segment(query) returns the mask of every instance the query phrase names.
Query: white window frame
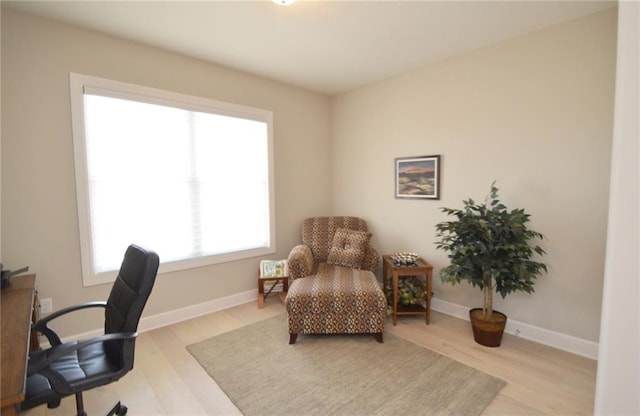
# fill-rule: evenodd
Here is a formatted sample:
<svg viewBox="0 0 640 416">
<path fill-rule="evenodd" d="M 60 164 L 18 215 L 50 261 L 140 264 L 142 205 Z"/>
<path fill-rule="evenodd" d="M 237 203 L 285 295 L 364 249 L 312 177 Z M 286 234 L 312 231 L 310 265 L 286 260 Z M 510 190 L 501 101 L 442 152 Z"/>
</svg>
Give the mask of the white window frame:
<svg viewBox="0 0 640 416">
<path fill-rule="evenodd" d="M 103 95 L 175 107 L 192 111 L 204 112 L 265 122 L 267 126 L 268 142 L 268 177 L 269 241 L 267 246 L 259 248 L 169 262 L 161 262 L 159 273 L 171 272 L 272 254 L 276 252 L 275 219 L 274 167 L 273 155 L 273 115 L 271 111 L 229 103 L 117 81 L 74 73 L 70 73 L 70 91 L 73 141 L 74 147 L 76 189 L 82 269 L 83 285 L 90 286 L 114 282 L 118 271 L 96 274 L 94 271 L 90 205 L 84 118 L 84 91 L 98 91 Z"/>
</svg>

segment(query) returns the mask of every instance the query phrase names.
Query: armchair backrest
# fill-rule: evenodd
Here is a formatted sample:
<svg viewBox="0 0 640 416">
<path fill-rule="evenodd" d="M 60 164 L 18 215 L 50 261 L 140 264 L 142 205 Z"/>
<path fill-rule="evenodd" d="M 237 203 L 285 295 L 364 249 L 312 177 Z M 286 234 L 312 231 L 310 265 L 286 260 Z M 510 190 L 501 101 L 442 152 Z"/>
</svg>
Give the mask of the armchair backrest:
<svg viewBox="0 0 640 416">
<path fill-rule="evenodd" d="M 360 218 L 347 216 L 333 216 L 329 217 L 315 217 L 304 219 L 302 226 L 302 243 L 310 247 L 314 257 L 315 264 L 326 262 L 329 254 L 335 232 L 338 228 L 344 228 L 359 231 L 368 231 L 367 225 L 366 221 Z"/>
</svg>

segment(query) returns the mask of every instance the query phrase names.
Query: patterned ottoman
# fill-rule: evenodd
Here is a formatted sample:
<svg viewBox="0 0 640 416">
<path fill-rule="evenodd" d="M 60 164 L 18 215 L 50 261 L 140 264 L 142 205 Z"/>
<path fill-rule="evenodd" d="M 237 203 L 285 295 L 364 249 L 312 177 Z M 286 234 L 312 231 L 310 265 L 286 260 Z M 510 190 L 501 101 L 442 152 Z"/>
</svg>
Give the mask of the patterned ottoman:
<svg viewBox="0 0 640 416">
<path fill-rule="evenodd" d="M 383 342 L 384 325 L 386 317 L 387 301 L 374 274 L 370 271 L 323 264 L 319 264 L 317 274 L 294 280 L 289 289 L 286 301 L 289 322 L 290 344 L 295 343 L 298 333 L 307 334 L 347 334 L 370 333 L 375 335 L 378 342 Z"/>
</svg>

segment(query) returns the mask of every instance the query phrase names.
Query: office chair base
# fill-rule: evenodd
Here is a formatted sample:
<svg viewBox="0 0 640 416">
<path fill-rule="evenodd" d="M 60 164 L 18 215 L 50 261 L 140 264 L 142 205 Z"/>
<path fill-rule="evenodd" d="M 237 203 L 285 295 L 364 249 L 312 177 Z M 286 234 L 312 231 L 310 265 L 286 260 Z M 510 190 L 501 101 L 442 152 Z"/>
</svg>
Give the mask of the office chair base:
<svg viewBox="0 0 640 416">
<path fill-rule="evenodd" d="M 61 400 L 54 400 L 56 401 L 48 402 L 47 404 L 47 408 L 52 409 L 54 409 L 60 406 L 61 402 Z"/>
<path fill-rule="evenodd" d="M 108 411 L 107 416 L 124 416 L 127 414 L 128 408 L 119 401 Z M 82 393 L 77 393 L 76 396 L 77 416 L 87 416 L 87 413 L 84 411 L 84 407 Z"/>
<path fill-rule="evenodd" d="M 121 403 L 122 402 L 117 402 L 107 415 L 108 416 L 123 416 L 127 414 L 128 408 Z"/>
</svg>

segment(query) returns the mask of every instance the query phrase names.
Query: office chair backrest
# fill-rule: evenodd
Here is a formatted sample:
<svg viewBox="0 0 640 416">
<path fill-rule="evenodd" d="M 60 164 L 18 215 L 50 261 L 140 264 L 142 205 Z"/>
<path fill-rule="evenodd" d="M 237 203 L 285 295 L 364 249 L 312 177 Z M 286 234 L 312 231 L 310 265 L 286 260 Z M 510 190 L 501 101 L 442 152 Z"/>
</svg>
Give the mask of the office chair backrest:
<svg viewBox="0 0 640 416">
<path fill-rule="evenodd" d="M 110 293 L 105 311 L 105 334 L 121 332 L 136 332 L 142 312 L 153 287 L 159 265 L 159 258 L 157 254 L 134 245 L 130 245 L 127 249 L 118 275 Z M 134 340 L 129 341 L 109 341 L 106 346 L 108 356 L 111 361 L 120 365 L 124 363 L 133 367 Z"/>
</svg>

